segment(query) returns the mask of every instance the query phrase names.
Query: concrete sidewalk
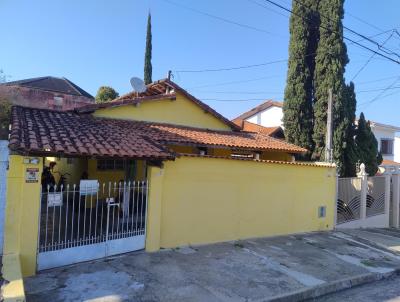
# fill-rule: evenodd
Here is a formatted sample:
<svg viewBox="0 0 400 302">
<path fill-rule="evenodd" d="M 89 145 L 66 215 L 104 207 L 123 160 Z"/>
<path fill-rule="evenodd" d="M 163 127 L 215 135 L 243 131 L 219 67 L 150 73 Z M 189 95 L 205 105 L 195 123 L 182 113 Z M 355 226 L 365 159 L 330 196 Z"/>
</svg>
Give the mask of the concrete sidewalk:
<svg viewBox="0 0 400 302">
<path fill-rule="evenodd" d="M 188 301 L 298 301 L 388 277 L 396 274 L 400 268 L 400 254 L 389 247 L 400 246 L 400 232 L 391 230 L 365 230 L 363 235 L 377 236 L 381 235 L 387 243 L 371 244 L 358 233 L 354 235 L 350 231 L 316 233 L 248 240 L 195 247 L 189 247 L 152 253 L 138 252 L 112 258 L 47 271 L 25 280 L 28 301 Z"/>
</svg>

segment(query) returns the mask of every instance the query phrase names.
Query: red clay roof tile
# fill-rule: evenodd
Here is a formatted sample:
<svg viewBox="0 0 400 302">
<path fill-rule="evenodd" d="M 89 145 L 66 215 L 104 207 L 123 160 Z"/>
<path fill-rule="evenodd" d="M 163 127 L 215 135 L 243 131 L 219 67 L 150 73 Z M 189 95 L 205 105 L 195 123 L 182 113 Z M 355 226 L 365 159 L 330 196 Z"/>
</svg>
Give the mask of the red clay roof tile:
<svg viewBox="0 0 400 302">
<path fill-rule="evenodd" d="M 70 112 L 60 112 L 48 110 L 18 107 L 13 107 L 12 114 L 12 127 L 10 139 L 10 149 L 24 153 L 63 154 L 67 156 L 72 156 L 77 154 L 104 157 L 114 157 L 173 159 L 176 155 L 167 149 L 169 145 L 209 146 L 239 149 L 280 151 L 292 153 L 301 153 L 307 150 L 261 133 L 238 131 L 219 131 L 160 123 L 97 118 L 87 114 L 82 115 Z"/>
</svg>

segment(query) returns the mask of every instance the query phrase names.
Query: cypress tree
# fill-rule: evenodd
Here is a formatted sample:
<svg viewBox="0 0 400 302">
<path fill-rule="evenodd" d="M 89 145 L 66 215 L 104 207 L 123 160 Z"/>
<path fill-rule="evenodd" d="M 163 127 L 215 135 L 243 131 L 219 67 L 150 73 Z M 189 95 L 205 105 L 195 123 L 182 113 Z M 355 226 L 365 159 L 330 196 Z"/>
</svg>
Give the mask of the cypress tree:
<svg viewBox="0 0 400 302">
<path fill-rule="evenodd" d="M 360 164 L 364 163 L 366 167 L 366 171 L 369 175 L 374 176 L 378 170 L 378 166 L 382 163 L 382 157 L 378 150 L 378 143 L 370 127 L 370 123 L 366 121 L 363 113 L 361 113 L 358 122 L 355 139 L 355 143 L 358 151 L 358 155 Z"/>
<path fill-rule="evenodd" d="M 315 54 L 317 45 L 319 20 L 316 10 L 319 1 L 311 0 L 304 0 L 304 5 L 296 1 L 293 1 L 290 22 L 290 33 L 289 56 L 287 78 L 283 106 L 284 116 L 283 120 L 285 129 L 285 136 L 288 142 L 304 147 L 312 152 L 313 148 L 312 131 L 313 133 L 313 77 L 315 66 Z"/>
<path fill-rule="evenodd" d="M 350 177 L 356 176 L 356 167 L 358 160 L 358 152 L 356 147 L 354 138 L 356 134 L 356 128 L 355 124 L 356 114 L 356 98 L 354 84 L 353 82 L 349 82 L 351 83 L 345 87 L 345 97 L 346 103 L 344 116 L 344 120 L 343 124 L 347 127 L 345 130 L 345 146 L 343 154 L 343 165 L 341 171 L 338 171 L 341 176 Z"/>
<path fill-rule="evenodd" d="M 152 43 L 151 22 L 151 15 L 149 12 L 148 17 L 147 23 L 146 44 L 145 54 L 144 71 L 144 84 L 148 84 L 152 83 L 152 65 L 151 61 L 152 57 Z"/>
<path fill-rule="evenodd" d="M 343 4 L 344 0 L 321 0 L 319 4 L 320 23 L 319 38 L 316 57 L 314 77 L 314 119 L 313 138 L 315 145 L 313 159 L 318 160 L 324 160 L 327 115 L 328 91 L 331 87 L 335 96 L 333 104 L 333 158 L 337 164 L 340 173 L 343 174 L 344 157 L 343 156 L 347 140 L 346 132 L 347 126 L 344 122 L 346 101 L 345 98 L 345 83 L 344 78 L 345 66 L 348 62 L 347 51 L 346 45 L 343 41 L 343 29 L 342 20 L 344 15 Z"/>
</svg>

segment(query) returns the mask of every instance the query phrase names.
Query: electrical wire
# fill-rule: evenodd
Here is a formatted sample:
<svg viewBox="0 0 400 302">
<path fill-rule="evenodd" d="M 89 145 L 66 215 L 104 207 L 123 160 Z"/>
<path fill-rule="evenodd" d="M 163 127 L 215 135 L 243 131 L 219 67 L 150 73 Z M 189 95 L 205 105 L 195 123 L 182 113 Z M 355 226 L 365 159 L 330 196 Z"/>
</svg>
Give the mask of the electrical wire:
<svg viewBox="0 0 400 302">
<path fill-rule="evenodd" d="M 216 19 L 220 21 L 238 26 L 244 28 L 271 35 L 282 37 L 282 36 L 266 30 L 264 29 L 249 25 L 245 24 L 229 19 L 215 15 L 206 12 L 187 6 L 183 4 L 168 0 L 163 0 L 163 1 L 168 3 L 185 9 L 211 18 Z"/>
<path fill-rule="evenodd" d="M 385 88 L 377 95 L 372 99 L 371 100 L 361 104 L 362 105 L 364 105 L 366 107 L 375 102 L 379 99 L 380 99 L 383 94 L 388 90 L 392 89 L 396 83 L 400 80 L 400 76 L 398 76 L 390 85 Z"/>
<path fill-rule="evenodd" d="M 351 81 L 354 81 L 357 76 L 363 71 L 372 60 L 375 56 L 377 54 L 373 53 L 369 58 L 361 67 L 355 74 L 352 78 Z M 382 45 L 386 44 L 388 40 L 389 41 L 393 36 L 394 34 L 393 30 L 392 32 L 388 38 L 382 43 Z"/>
<path fill-rule="evenodd" d="M 360 47 L 387 59 L 397 64 L 400 64 L 400 61 L 394 59 L 384 54 L 378 52 L 354 40 L 343 35 L 343 37 L 346 41 L 347 40 Z M 301 18 L 304 20 L 309 22 L 310 20 L 301 16 L 301 15 L 294 13 L 292 10 L 285 7 L 271 0 L 263 0 L 284 10 Z M 328 30 L 332 30 L 321 25 L 319 26 Z"/>
<path fill-rule="evenodd" d="M 375 44 L 378 48 L 379 49 L 388 55 L 394 55 L 400 58 L 400 55 L 388 49 L 381 44 L 380 44 L 372 39 L 362 34 L 361 34 L 354 30 L 344 25 L 343 24 L 343 28 L 348 31 L 354 34 L 371 43 Z M 292 0 L 299 4 L 306 8 L 307 8 L 311 11 L 315 11 L 309 6 L 304 4 L 302 1 L 298 0 Z M 319 13 L 320 16 L 331 22 L 333 22 L 332 19 L 323 14 Z M 271 2 L 273 1 L 269 1 L 267 2 Z"/>
</svg>

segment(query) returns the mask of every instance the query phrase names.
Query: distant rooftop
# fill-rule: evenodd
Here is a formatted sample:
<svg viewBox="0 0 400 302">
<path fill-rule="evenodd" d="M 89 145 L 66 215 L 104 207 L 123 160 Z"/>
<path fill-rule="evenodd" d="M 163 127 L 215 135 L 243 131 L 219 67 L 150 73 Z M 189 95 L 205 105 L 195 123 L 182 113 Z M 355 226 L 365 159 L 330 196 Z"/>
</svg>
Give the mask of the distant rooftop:
<svg viewBox="0 0 400 302">
<path fill-rule="evenodd" d="M 260 112 L 265 110 L 271 107 L 278 107 L 282 108 L 283 107 L 283 103 L 281 102 L 270 100 L 268 100 L 263 103 L 242 114 L 236 118 L 234 119 L 237 120 L 244 120 L 249 118 L 255 115 Z"/>
<path fill-rule="evenodd" d="M 26 79 L 15 81 L 7 82 L 1 85 L 14 86 L 18 86 L 30 88 L 52 92 L 56 92 L 73 95 L 86 97 L 89 98 L 94 99 L 94 97 L 84 90 L 72 82 L 65 78 L 60 78 L 49 76 L 44 76 L 46 77 L 41 77 Z"/>
</svg>

